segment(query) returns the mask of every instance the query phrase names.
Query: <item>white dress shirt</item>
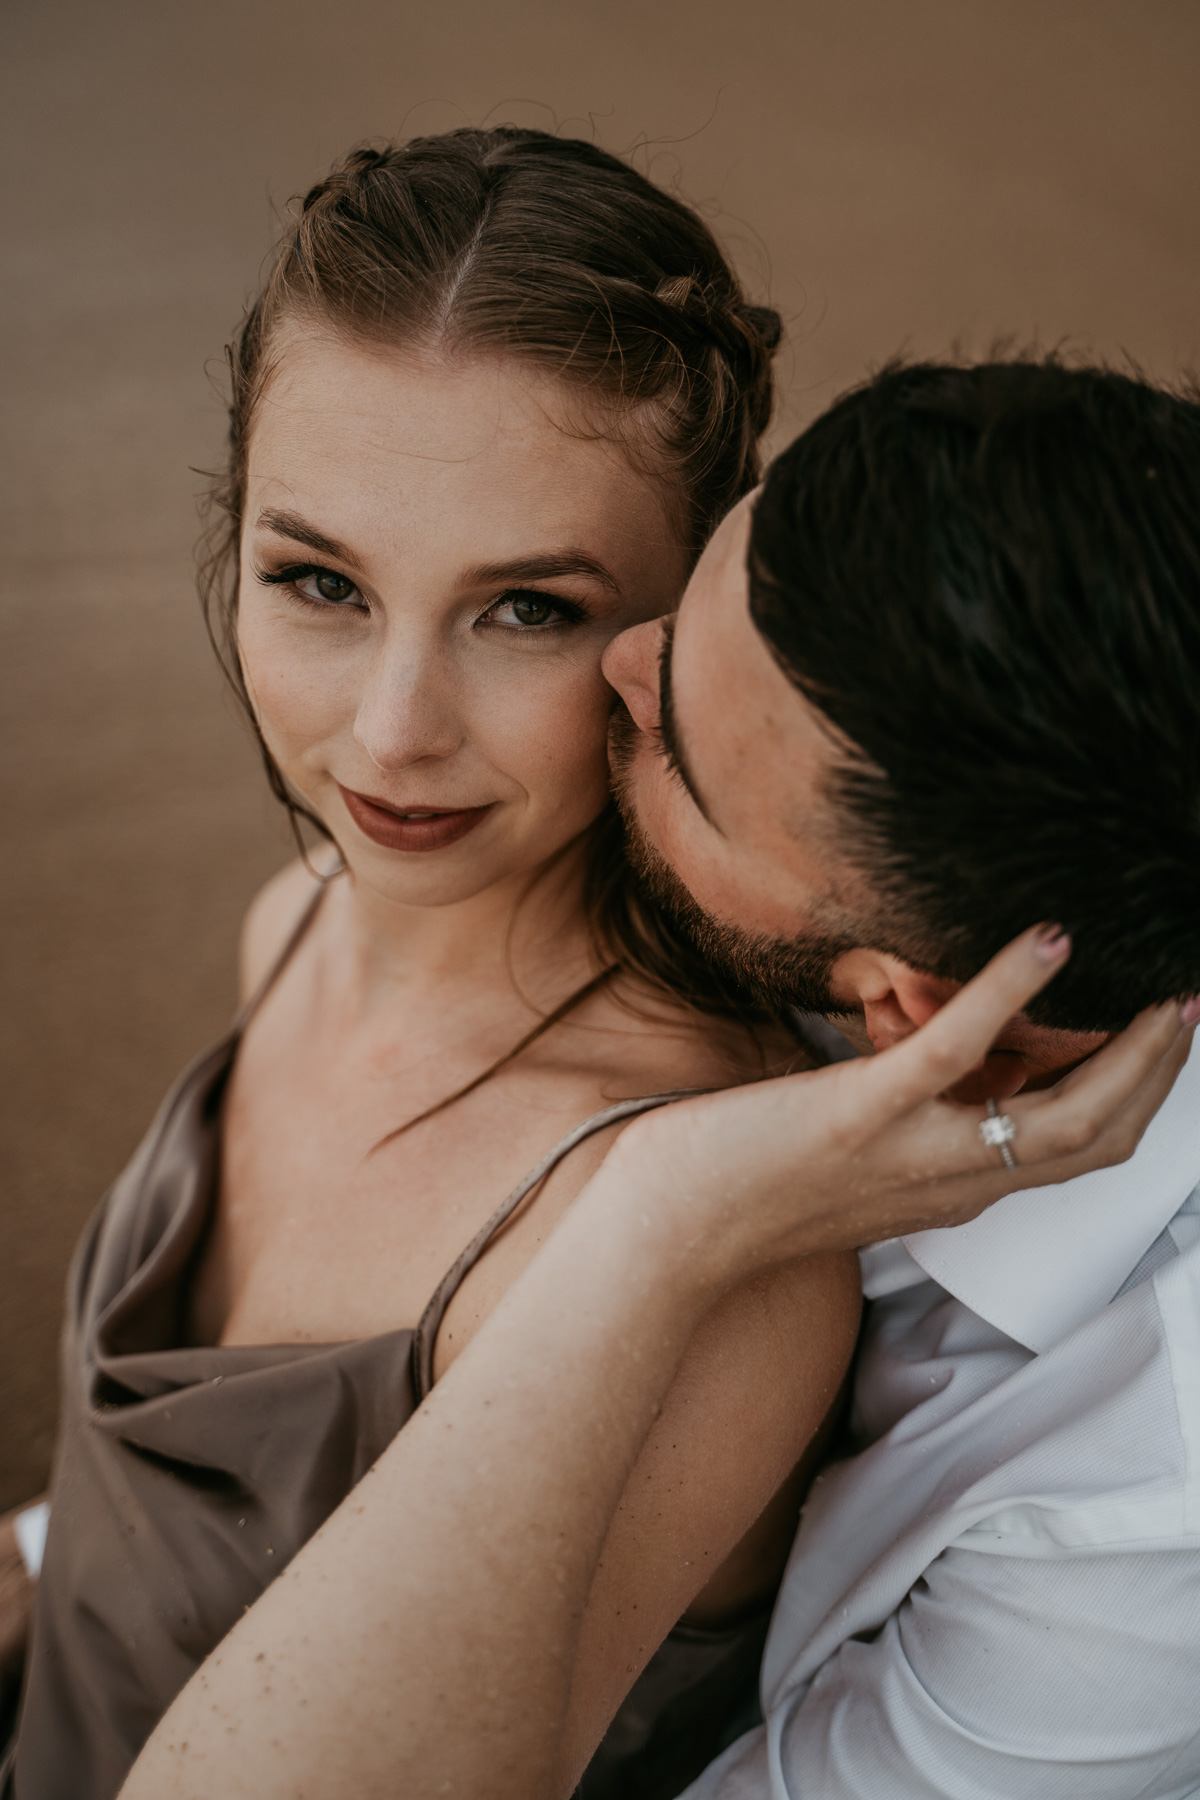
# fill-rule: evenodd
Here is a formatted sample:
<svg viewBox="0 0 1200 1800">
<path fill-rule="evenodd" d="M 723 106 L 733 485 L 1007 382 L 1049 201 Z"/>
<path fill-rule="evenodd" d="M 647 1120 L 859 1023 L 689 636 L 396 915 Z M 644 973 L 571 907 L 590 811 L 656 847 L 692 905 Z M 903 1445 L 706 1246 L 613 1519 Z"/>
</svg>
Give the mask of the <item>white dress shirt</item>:
<svg viewBox="0 0 1200 1800">
<path fill-rule="evenodd" d="M 876 1245 L 862 1255 L 868 1310 L 856 1376 L 851 1429 L 856 1453 L 820 1477 L 806 1506 L 763 1658 L 764 1725 L 743 1737 L 687 1791 L 686 1800 L 1175 1800 L 1200 1795 L 1200 1049 L 1194 1049 L 1169 1098 L 1126 1165 L 1008 1197 L 970 1224 Z"/>
</svg>

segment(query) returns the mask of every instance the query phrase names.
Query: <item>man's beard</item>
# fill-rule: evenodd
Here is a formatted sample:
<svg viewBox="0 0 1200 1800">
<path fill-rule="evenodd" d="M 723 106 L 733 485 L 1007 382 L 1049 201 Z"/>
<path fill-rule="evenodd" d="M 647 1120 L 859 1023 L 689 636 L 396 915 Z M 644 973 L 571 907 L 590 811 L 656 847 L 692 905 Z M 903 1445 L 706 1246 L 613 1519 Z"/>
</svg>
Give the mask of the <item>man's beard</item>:
<svg viewBox="0 0 1200 1800">
<path fill-rule="evenodd" d="M 640 734 L 622 703 L 618 702 L 610 725 L 609 748 L 614 794 L 625 828 L 627 857 L 646 899 L 668 917 L 709 966 L 744 990 L 752 1000 L 774 1012 L 790 1006 L 803 1012 L 845 1017 L 851 1009 L 834 997 L 830 986 L 834 962 L 861 942 L 857 937 L 813 928 L 790 940 L 747 932 L 705 913 L 672 867 L 645 835 L 632 803 L 626 775 Z"/>
</svg>

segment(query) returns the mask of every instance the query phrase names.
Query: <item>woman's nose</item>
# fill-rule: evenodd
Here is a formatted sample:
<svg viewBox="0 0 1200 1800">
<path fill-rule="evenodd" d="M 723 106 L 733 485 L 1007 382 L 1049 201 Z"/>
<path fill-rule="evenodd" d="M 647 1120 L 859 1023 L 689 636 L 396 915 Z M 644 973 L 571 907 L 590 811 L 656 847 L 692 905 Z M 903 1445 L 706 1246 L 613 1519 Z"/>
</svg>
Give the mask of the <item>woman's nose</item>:
<svg viewBox="0 0 1200 1800">
<path fill-rule="evenodd" d="M 436 659 L 403 654 L 382 658 L 372 670 L 361 696 L 354 727 L 354 737 L 379 770 L 396 771 L 428 759 L 443 760 L 461 748 L 465 734 L 453 699 L 452 686 L 434 665 Z"/>
<path fill-rule="evenodd" d="M 658 618 L 631 627 L 614 637 L 605 649 L 602 661 L 602 671 L 606 679 L 621 697 L 638 728 L 643 731 L 656 731 L 659 725 L 659 675 L 664 619 Z"/>
</svg>

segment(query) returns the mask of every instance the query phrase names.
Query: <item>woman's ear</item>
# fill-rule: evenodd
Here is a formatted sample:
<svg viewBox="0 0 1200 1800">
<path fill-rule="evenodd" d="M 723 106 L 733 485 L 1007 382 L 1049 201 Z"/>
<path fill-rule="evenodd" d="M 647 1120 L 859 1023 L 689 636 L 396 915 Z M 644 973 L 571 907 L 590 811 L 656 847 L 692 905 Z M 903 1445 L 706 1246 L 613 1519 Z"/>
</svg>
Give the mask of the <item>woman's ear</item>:
<svg viewBox="0 0 1200 1800">
<path fill-rule="evenodd" d="M 861 1010 L 866 1030 L 876 1051 L 881 1051 L 911 1035 L 958 991 L 959 983 L 917 971 L 897 958 L 881 952 L 858 949 L 845 953 L 834 965 L 831 984 L 837 998 Z"/>
</svg>

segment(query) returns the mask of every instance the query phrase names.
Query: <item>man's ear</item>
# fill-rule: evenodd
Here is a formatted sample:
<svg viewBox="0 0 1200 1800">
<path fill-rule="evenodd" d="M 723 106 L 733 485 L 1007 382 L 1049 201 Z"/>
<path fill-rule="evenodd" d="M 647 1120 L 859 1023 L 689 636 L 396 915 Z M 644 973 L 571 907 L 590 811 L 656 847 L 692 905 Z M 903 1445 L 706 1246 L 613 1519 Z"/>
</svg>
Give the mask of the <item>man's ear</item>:
<svg viewBox="0 0 1200 1800">
<path fill-rule="evenodd" d="M 866 1031 L 876 1052 L 883 1051 L 914 1033 L 958 991 L 960 983 L 924 973 L 885 953 L 856 949 L 836 960 L 830 984 L 836 998 L 862 1011 Z M 1018 1051 L 992 1049 L 971 1072 L 948 1090 L 948 1097 L 966 1104 L 978 1104 L 989 1098 L 1003 1100 L 1022 1089 L 1030 1075 L 1030 1061 Z"/>
<path fill-rule="evenodd" d="M 883 1050 L 911 1035 L 958 991 L 958 983 L 917 971 L 897 958 L 881 952 L 856 949 L 846 953 L 835 962 L 832 985 L 837 998 L 862 1009 L 866 1030 L 876 1051 Z"/>
</svg>

